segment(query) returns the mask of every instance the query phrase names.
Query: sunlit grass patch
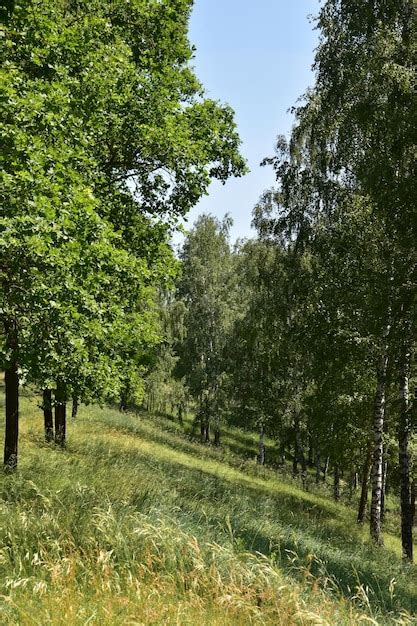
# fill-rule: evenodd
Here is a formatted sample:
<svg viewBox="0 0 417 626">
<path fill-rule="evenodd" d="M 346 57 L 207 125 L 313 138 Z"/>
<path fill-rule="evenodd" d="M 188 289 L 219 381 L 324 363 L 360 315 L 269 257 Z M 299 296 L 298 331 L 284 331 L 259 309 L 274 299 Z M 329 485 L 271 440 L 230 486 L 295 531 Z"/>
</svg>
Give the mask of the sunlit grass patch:
<svg viewBox="0 0 417 626">
<path fill-rule="evenodd" d="M 278 476 L 276 471 L 257 467 L 249 454 L 245 460 L 225 448 L 204 447 L 183 435 L 181 429 L 145 416 L 123 415 L 109 408 L 83 407 L 78 420 L 69 422 L 69 446 L 65 452 L 43 443 L 41 414 L 34 400 L 24 399 L 19 471 L 13 476 L 1 476 L 0 497 L 1 547 L 0 560 L 2 621 L 7 624 L 129 624 L 354 624 L 373 619 L 378 623 L 411 623 L 407 614 L 416 608 L 416 568 L 404 568 L 398 556 L 398 537 L 387 536 L 387 551 L 371 547 L 354 522 L 354 513 L 342 504 L 300 488 L 296 481 Z M 234 437 L 231 428 L 226 437 Z"/>
</svg>

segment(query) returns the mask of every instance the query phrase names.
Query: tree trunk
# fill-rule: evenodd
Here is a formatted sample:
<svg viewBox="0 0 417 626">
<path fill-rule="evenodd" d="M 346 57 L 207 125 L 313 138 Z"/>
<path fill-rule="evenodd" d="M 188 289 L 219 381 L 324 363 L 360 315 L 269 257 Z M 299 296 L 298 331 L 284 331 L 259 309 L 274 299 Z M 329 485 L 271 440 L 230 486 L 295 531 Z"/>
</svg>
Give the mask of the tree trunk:
<svg viewBox="0 0 417 626">
<path fill-rule="evenodd" d="M 18 367 L 16 361 L 12 360 L 6 367 L 5 372 L 5 431 L 4 458 L 4 464 L 7 469 L 12 470 L 16 469 L 17 465 L 18 451 L 19 411 L 19 388 Z"/>
<path fill-rule="evenodd" d="M 292 473 L 294 477 L 298 476 L 298 463 L 300 450 L 299 449 L 299 420 L 295 418 L 293 427 L 294 433 L 294 449 L 293 464 L 293 468 Z"/>
<path fill-rule="evenodd" d="M 386 390 L 386 381 L 388 362 L 388 348 L 387 345 L 381 358 L 377 375 L 377 388 L 375 397 L 373 427 L 374 442 L 373 447 L 372 484 L 371 519 L 370 520 L 370 534 L 373 541 L 378 545 L 383 545 L 383 540 L 381 532 L 381 514 L 382 492 L 383 470 L 383 436 L 385 412 Z"/>
<path fill-rule="evenodd" d="M 72 398 L 72 412 L 71 414 L 72 418 L 76 418 L 78 413 L 78 397 L 74 395 Z"/>
<path fill-rule="evenodd" d="M 340 498 L 340 478 L 339 465 L 336 463 L 334 467 L 334 479 L 333 492 L 334 498 L 337 502 Z"/>
<path fill-rule="evenodd" d="M 206 420 L 204 426 L 204 441 L 205 443 L 209 443 L 210 441 L 210 424 L 208 420 Z"/>
<path fill-rule="evenodd" d="M 323 479 L 322 477 L 323 482 L 326 482 L 329 465 L 330 460 L 329 456 L 327 456 L 323 470 Z"/>
<path fill-rule="evenodd" d="M 183 426 L 184 422 L 183 421 L 183 408 L 182 404 L 179 404 L 178 407 L 178 420 L 180 425 Z"/>
<path fill-rule="evenodd" d="M 312 438 L 310 434 L 308 436 L 308 464 L 311 469 L 313 466 L 314 451 L 313 449 Z"/>
<path fill-rule="evenodd" d="M 302 468 L 301 475 L 303 487 L 305 489 L 306 489 L 307 483 L 307 467 L 306 458 L 304 454 L 303 446 L 302 445 L 300 441 L 299 448 L 300 452 L 301 470 Z"/>
<path fill-rule="evenodd" d="M 49 443 L 53 441 L 54 437 L 53 421 L 52 400 L 52 393 L 50 389 L 43 389 L 43 402 L 44 426 L 44 431 L 45 441 Z"/>
<path fill-rule="evenodd" d="M 409 411 L 409 382 L 410 354 L 408 350 L 404 349 L 402 356 L 401 372 L 400 377 L 400 410 L 398 435 L 399 451 L 400 487 L 401 517 L 401 530 L 403 559 L 413 562 L 413 517 L 411 497 L 410 478 L 409 438 L 411 430 L 411 423 Z"/>
<path fill-rule="evenodd" d="M 125 393 L 122 393 L 120 400 L 119 409 L 122 412 L 124 412 L 128 410 L 128 403 L 127 398 Z"/>
<path fill-rule="evenodd" d="M 216 447 L 220 447 L 220 431 L 219 427 L 216 427 L 214 433 L 214 444 Z"/>
<path fill-rule="evenodd" d="M 316 456 L 316 470 L 315 481 L 317 485 L 320 483 L 321 465 L 321 460 L 320 453 L 321 452 L 317 451 Z"/>
<path fill-rule="evenodd" d="M 372 461 L 372 441 L 370 441 L 367 448 L 366 456 L 362 472 L 362 476 L 361 493 L 359 504 L 357 519 L 358 524 L 364 524 L 368 497 L 368 486 L 371 467 Z"/>
<path fill-rule="evenodd" d="M 263 427 L 260 428 L 259 439 L 259 449 L 258 460 L 258 464 L 263 465 L 265 464 L 265 450 L 264 435 L 264 431 Z"/>
<path fill-rule="evenodd" d="M 285 444 L 281 443 L 280 442 L 279 453 L 279 465 L 282 467 L 286 466 L 285 465 L 286 457 L 285 448 Z"/>
<path fill-rule="evenodd" d="M 388 464 L 387 460 L 384 460 L 383 465 L 383 479 L 382 484 L 381 505 L 381 522 L 383 522 L 385 518 L 385 504 L 386 488 L 387 478 Z"/>
<path fill-rule="evenodd" d="M 357 488 L 357 473 L 355 469 L 353 469 L 349 482 L 349 501 L 351 501 L 353 497 L 353 495 Z"/>
<path fill-rule="evenodd" d="M 416 497 L 417 487 L 416 482 L 414 479 L 411 486 L 411 513 L 413 522 L 413 527 L 417 526 L 416 507 Z"/>
<path fill-rule="evenodd" d="M 55 395 L 55 443 L 61 447 L 64 448 L 66 444 L 66 405 L 65 388 L 62 383 L 58 383 Z"/>
</svg>

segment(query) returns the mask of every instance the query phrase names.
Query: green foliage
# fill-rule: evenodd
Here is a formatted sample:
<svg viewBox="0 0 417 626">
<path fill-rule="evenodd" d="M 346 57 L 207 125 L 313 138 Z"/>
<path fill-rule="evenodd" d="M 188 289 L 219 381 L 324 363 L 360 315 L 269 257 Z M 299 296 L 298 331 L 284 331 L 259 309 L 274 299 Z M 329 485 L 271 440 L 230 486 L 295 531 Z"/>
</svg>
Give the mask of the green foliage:
<svg viewBox="0 0 417 626">
<path fill-rule="evenodd" d="M 14 3 L 8 12 L 1 43 L 4 62 L 2 72 L 2 222 L 1 244 L 4 323 L 15 328 L 14 353 L 3 354 L 3 361 L 17 360 L 20 370 L 39 385 L 55 387 L 58 380 L 84 400 L 137 392 L 141 396 L 141 379 L 148 352 L 160 341 L 158 317 L 155 308 L 157 287 L 169 288 L 177 268 L 167 239 L 178 215 L 187 212 L 204 194 L 212 177 L 223 181 L 246 170 L 238 150 L 239 142 L 231 109 L 204 98 L 204 91 L 189 65 L 193 53 L 187 37 L 191 1 L 155 2 L 149 0 L 76 2 L 58 1 Z"/>
<path fill-rule="evenodd" d="M 225 384 L 226 370 L 224 361 L 228 330 L 233 320 L 234 309 L 233 260 L 229 242 L 229 230 L 231 223 L 227 215 L 221 223 L 212 216 L 202 215 L 186 238 L 181 254 L 182 272 L 178 287 L 178 297 L 184 302 L 186 309 L 184 339 L 178 341 L 176 348 L 179 355 L 178 371 L 186 380 L 191 393 L 209 422 L 211 416 L 219 421 L 222 408 L 221 396 L 226 400 L 223 390 Z"/>
</svg>

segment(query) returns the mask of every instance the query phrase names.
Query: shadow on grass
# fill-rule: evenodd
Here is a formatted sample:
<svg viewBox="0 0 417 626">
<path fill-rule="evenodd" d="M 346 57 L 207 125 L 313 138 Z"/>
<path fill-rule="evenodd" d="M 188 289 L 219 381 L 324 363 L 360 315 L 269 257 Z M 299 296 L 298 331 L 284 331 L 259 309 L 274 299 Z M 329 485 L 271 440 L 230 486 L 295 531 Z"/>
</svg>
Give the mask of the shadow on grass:
<svg viewBox="0 0 417 626">
<path fill-rule="evenodd" d="M 398 558 L 387 550 L 379 550 L 361 542 L 359 538 L 349 537 L 349 524 L 331 502 L 327 503 L 318 498 L 316 502 L 295 488 L 292 494 L 259 478 L 253 479 L 259 484 L 251 484 L 251 478 L 235 469 L 217 476 L 216 469 L 191 468 L 179 460 L 159 458 L 157 448 L 151 453 L 140 448 L 134 449 L 119 448 L 117 441 L 111 441 L 114 452 L 104 457 L 101 445 L 87 447 L 93 465 L 108 463 L 110 472 L 112 464 L 123 455 L 123 464 L 131 464 L 138 472 L 138 465 L 156 481 L 159 475 L 165 482 L 165 488 L 171 489 L 180 522 L 204 527 L 209 540 L 216 541 L 225 533 L 225 518 L 229 516 L 234 538 L 240 549 L 258 552 L 271 557 L 290 575 L 304 578 L 307 570 L 324 584 L 333 587 L 336 592 L 350 598 L 355 595 L 358 588 L 366 589 L 370 605 L 376 611 L 398 611 L 404 609 L 412 613 L 417 612 L 417 587 L 412 583 L 413 569 L 403 566 Z M 198 458 L 198 450 L 186 451 Z M 392 583 L 393 578 L 396 582 L 395 594 Z M 164 437 L 154 437 L 160 441 Z"/>
</svg>

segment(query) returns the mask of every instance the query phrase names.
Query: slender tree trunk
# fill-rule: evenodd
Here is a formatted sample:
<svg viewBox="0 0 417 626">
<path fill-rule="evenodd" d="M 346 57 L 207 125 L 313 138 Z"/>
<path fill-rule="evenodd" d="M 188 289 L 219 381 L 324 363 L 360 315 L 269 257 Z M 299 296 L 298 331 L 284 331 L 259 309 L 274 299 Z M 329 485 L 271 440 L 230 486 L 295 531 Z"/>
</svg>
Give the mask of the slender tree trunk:
<svg viewBox="0 0 417 626">
<path fill-rule="evenodd" d="M 340 498 L 340 476 L 339 465 L 336 463 L 334 466 L 334 477 L 333 492 L 334 498 L 337 502 Z"/>
<path fill-rule="evenodd" d="M 313 447 L 311 434 L 309 434 L 308 437 L 308 464 L 311 469 L 313 467 L 313 463 L 314 453 Z"/>
<path fill-rule="evenodd" d="M 4 465 L 9 470 L 13 470 L 17 468 L 18 450 L 19 418 L 19 388 L 18 365 L 16 357 L 17 342 L 16 327 L 15 323 L 7 321 L 5 324 L 5 343 L 12 356 L 5 366 L 5 432 L 4 455 Z"/>
<path fill-rule="evenodd" d="M 75 394 L 72 398 L 72 410 L 71 414 L 72 418 L 76 418 L 78 413 L 78 406 L 79 406 L 78 402 L 78 398 Z"/>
<path fill-rule="evenodd" d="M 5 428 L 4 463 L 5 467 L 10 470 L 14 470 L 17 466 L 18 450 L 19 416 L 19 383 L 17 362 L 13 361 L 7 365 L 5 372 L 5 415 L 6 419 Z"/>
<path fill-rule="evenodd" d="M 353 489 L 355 492 L 358 488 L 358 473 L 355 469 L 353 476 Z"/>
<path fill-rule="evenodd" d="M 264 435 L 264 431 L 263 427 L 260 428 L 259 439 L 259 449 L 258 460 L 258 464 L 263 465 L 265 464 L 265 450 Z"/>
<path fill-rule="evenodd" d="M 388 468 L 388 463 L 386 459 L 385 459 L 383 463 L 383 479 L 382 484 L 381 505 L 381 522 L 383 522 L 385 518 L 385 511 L 386 489 L 387 478 Z"/>
<path fill-rule="evenodd" d="M 66 407 L 65 388 L 62 383 L 58 383 L 55 395 L 55 443 L 62 448 L 64 448 L 66 444 Z"/>
<path fill-rule="evenodd" d="M 373 434 L 374 438 L 373 449 L 372 482 L 372 498 L 371 505 L 370 534 L 373 541 L 379 545 L 383 545 L 383 540 L 381 532 L 381 513 L 383 470 L 383 436 L 385 412 L 386 390 L 386 381 L 388 362 L 388 346 L 385 346 L 384 353 L 381 358 L 377 375 L 377 388 L 375 397 L 373 427 Z"/>
<path fill-rule="evenodd" d="M 411 511 L 413 527 L 417 526 L 416 505 L 416 497 L 417 487 L 416 482 L 414 479 L 411 486 Z"/>
<path fill-rule="evenodd" d="M 322 477 L 323 482 L 326 482 L 328 470 L 329 466 L 330 458 L 331 457 L 327 456 L 325 462 L 325 464 L 323 468 L 323 479 Z"/>
<path fill-rule="evenodd" d="M 204 403 L 200 405 L 200 425 L 201 443 L 210 443 L 210 415 L 207 402 Z"/>
<path fill-rule="evenodd" d="M 301 442 L 300 441 L 299 448 L 300 452 L 301 470 L 301 475 L 303 487 L 305 490 L 307 486 L 307 467 L 306 456 L 305 458 L 303 447 Z"/>
<path fill-rule="evenodd" d="M 321 467 L 321 460 L 320 451 L 317 450 L 316 457 L 316 470 L 315 481 L 317 485 L 320 483 Z"/>
<path fill-rule="evenodd" d="M 182 404 L 179 404 L 178 407 L 178 420 L 180 425 L 183 426 L 183 408 Z"/>
<path fill-rule="evenodd" d="M 45 441 L 49 443 L 53 441 L 54 437 L 53 421 L 52 400 L 52 393 L 50 389 L 43 389 L 43 403 L 44 425 L 44 431 Z"/>
<path fill-rule="evenodd" d="M 281 442 L 280 444 L 279 451 L 279 465 L 282 467 L 286 466 L 285 465 L 286 457 L 285 448 L 285 444 Z"/>
<path fill-rule="evenodd" d="M 300 451 L 299 448 L 300 439 L 299 434 L 299 420 L 295 418 L 293 427 L 294 435 L 294 449 L 293 464 L 293 468 L 292 473 L 294 477 L 298 476 L 298 463 Z"/>
<path fill-rule="evenodd" d="M 413 562 L 413 517 L 411 497 L 410 476 L 409 439 L 411 428 L 411 422 L 409 412 L 409 380 L 410 358 L 409 350 L 404 349 L 402 357 L 400 380 L 400 414 L 398 434 L 399 452 L 400 484 L 401 520 L 401 528 L 403 559 Z"/>
<path fill-rule="evenodd" d="M 299 476 L 298 475 L 298 459 L 297 450 L 295 449 L 294 451 L 292 469 L 292 473 L 293 477 Z"/>
<path fill-rule="evenodd" d="M 372 450 L 373 448 L 372 441 L 369 441 L 367 449 L 366 456 L 362 472 L 361 494 L 359 503 L 357 519 L 357 524 L 363 524 L 365 520 L 365 516 L 366 512 L 368 497 L 368 487 L 371 468 L 372 462 Z"/>
<path fill-rule="evenodd" d="M 206 419 L 204 426 L 204 441 L 205 443 L 209 443 L 210 441 L 210 424 L 209 419 Z"/>
<path fill-rule="evenodd" d="M 119 410 L 122 412 L 124 412 L 128 410 L 128 404 L 126 394 L 123 392 L 120 399 Z"/>
<path fill-rule="evenodd" d="M 214 443 L 215 447 L 220 447 L 220 428 L 217 426 L 214 431 Z"/>
</svg>

